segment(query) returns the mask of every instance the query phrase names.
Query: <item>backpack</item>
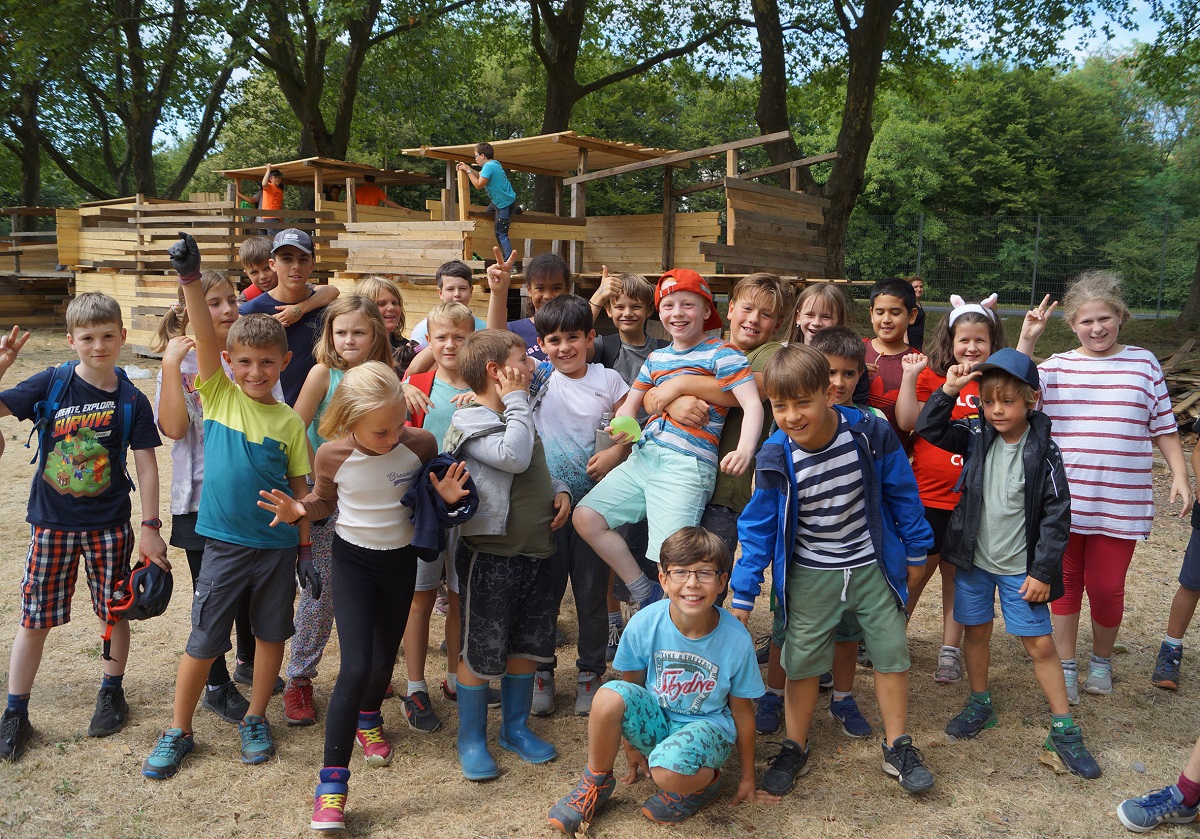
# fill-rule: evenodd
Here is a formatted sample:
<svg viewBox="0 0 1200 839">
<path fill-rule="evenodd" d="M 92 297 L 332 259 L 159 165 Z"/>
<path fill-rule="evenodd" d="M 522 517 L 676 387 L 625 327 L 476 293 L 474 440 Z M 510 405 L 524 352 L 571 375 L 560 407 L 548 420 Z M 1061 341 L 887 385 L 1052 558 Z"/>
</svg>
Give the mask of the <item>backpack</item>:
<svg viewBox="0 0 1200 839">
<path fill-rule="evenodd" d="M 618 333 L 605 336 L 599 356 L 595 361 L 610 369 L 614 368 L 623 344 Z M 652 345 L 652 351 L 661 349 L 670 343 L 662 339 L 650 338 Z"/>
</svg>

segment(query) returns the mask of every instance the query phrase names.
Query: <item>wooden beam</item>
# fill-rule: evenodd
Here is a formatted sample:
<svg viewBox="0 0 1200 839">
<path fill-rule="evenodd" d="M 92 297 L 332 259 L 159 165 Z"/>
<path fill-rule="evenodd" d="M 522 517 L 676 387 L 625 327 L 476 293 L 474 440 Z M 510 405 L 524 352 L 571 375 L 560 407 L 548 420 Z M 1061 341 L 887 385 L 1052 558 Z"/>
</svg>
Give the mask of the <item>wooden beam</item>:
<svg viewBox="0 0 1200 839">
<path fill-rule="evenodd" d="M 742 179 L 752 179 L 790 170 L 795 170 L 830 161 L 840 159 L 838 151 L 824 154 L 790 161 L 761 169 L 743 173 L 738 176 Z"/>
<path fill-rule="evenodd" d="M 673 172 L 672 167 L 665 167 L 663 174 L 663 202 L 662 225 L 662 247 L 661 268 L 664 272 L 671 267 L 674 261 L 674 241 L 675 201 L 672 190 Z"/>
<path fill-rule="evenodd" d="M 444 160 L 456 163 L 461 162 L 471 165 L 474 161 L 473 156 L 462 155 L 422 148 L 418 156 Z M 509 161 L 502 161 L 505 169 L 521 171 L 555 177 L 561 177 L 565 173 L 561 171 L 513 163 Z"/>
<path fill-rule="evenodd" d="M 576 183 L 571 185 L 571 218 L 576 219 L 586 219 L 586 183 Z M 581 271 L 583 266 L 583 242 L 571 241 L 569 249 L 569 263 L 572 273 L 577 273 Z M 581 145 L 578 150 L 578 161 L 577 170 L 580 175 L 586 174 L 587 170 L 589 148 Z"/>
<path fill-rule="evenodd" d="M 724 187 L 724 179 L 707 181 L 680 188 L 672 192 L 673 197 L 682 197 L 691 194 Z"/>
<path fill-rule="evenodd" d="M 790 136 L 790 131 L 780 131 L 772 134 L 725 143 L 696 150 L 676 153 L 649 160 L 619 166 L 575 176 L 564 179 L 564 184 L 571 185 L 643 170 L 657 166 L 665 166 L 717 155 L 732 150 L 741 149 L 783 140 Z"/>
<path fill-rule="evenodd" d="M 736 227 L 735 220 L 736 215 L 734 207 L 727 188 L 726 193 L 726 242 L 731 246 L 735 244 L 735 231 Z M 737 180 L 738 169 L 736 149 L 731 149 L 726 151 L 726 183 Z"/>
<path fill-rule="evenodd" d="M 649 160 L 658 156 L 651 152 L 624 144 L 583 137 L 572 134 L 557 134 L 552 142 L 574 146 L 579 148 L 605 152 L 628 157 L 637 160 Z"/>
<path fill-rule="evenodd" d="M 827 199 L 809 195 L 805 193 L 795 193 L 789 190 L 746 181 L 740 178 L 727 178 L 725 182 L 726 189 L 757 194 L 792 202 L 807 204 L 824 208 L 828 208 L 831 202 Z"/>
<path fill-rule="evenodd" d="M 356 180 L 354 177 L 346 177 L 346 206 L 347 214 L 346 223 L 348 224 L 357 222 Z"/>
</svg>

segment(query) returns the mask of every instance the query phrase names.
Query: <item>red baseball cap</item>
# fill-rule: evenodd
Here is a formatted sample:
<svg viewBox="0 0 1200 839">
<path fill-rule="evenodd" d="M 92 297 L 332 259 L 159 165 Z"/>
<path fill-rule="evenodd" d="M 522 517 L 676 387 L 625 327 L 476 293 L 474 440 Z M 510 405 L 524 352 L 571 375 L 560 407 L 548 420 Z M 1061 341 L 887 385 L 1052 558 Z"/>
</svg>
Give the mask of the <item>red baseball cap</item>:
<svg viewBox="0 0 1200 839">
<path fill-rule="evenodd" d="M 723 329 L 723 323 L 715 305 L 709 285 L 701 275 L 691 269 L 673 268 L 665 272 L 659 279 L 656 286 L 654 299 L 656 310 L 663 297 L 678 291 L 689 291 L 700 295 L 706 299 L 711 310 L 704 324 L 704 331 Z"/>
</svg>

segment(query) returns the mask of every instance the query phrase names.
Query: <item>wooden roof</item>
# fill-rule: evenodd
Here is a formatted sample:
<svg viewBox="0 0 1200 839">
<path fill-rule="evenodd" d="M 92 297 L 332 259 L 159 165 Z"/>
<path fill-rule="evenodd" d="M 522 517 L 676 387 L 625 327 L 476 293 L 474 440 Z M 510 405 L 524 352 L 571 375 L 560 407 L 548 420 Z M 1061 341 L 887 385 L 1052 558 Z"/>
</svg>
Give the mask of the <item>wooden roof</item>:
<svg viewBox="0 0 1200 839">
<path fill-rule="evenodd" d="M 361 179 L 368 175 L 373 175 L 377 186 L 424 184 L 442 184 L 442 178 L 408 170 L 383 169 L 363 164 L 320 157 L 313 157 L 281 163 L 276 163 L 272 166 L 282 173 L 284 183 L 301 186 L 312 186 L 314 170 L 320 169 L 324 181 L 328 184 L 349 178 Z M 219 170 L 218 174 L 231 179 L 237 179 L 261 181 L 264 171 L 264 165 L 240 169 Z"/>
<path fill-rule="evenodd" d="M 632 162 L 648 161 L 672 154 L 674 150 L 667 150 L 579 135 L 571 130 L 549 134 L 505 140 L 492 141 L 496 159 L 508 169 L 565 178 L 578 173 L 579 149 L 588 149 L 588 170 L 605 169 Z M 402 150 L 404 154 L 474 164 L 474 143 L 449 146 L 424 146 Z"/>
</svg>

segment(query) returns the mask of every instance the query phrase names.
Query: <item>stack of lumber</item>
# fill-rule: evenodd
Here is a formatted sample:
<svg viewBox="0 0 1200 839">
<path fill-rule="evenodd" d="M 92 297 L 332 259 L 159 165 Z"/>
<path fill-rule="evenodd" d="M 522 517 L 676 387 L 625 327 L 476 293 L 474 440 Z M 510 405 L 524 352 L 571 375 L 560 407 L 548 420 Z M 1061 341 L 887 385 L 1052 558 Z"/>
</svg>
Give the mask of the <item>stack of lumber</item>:
<svg viewBox="0 0 1200 839">
<path fill-rule="evenodd" d="M 1200 418 L 1200 367 L 1193 361 L 1188 361 L 1187 356 L 1195 346 L 1197 339 L 1190 339 L 1182 345 L 1167 359 L 1161 362 L 1172 403 L 1172 408 L 1181 427 L 1191 427 L 1194 422 Z"/>
<path fill-rule="evenodd" d="M 476 221 L 463 221 L 362 222 L 347 224 L 344 232 L 331 243 L 332 247 L 346 251 L 346 268 L 335 275 L 338 280 L 352 280 L 375 273 L 406 279 L 411 275 L 430 277 L 443 262 L 463 258 L 464 239 L 476 230 Z"/>
<path fill-rule="evenodd" d="M 584 247 L 583 260 L 583 273 L 599 273 L 605 264 L 613 272 L 626 272 L 654 276 L 671 267 L 688 268 L 704 274 L 712 267 L 701 254 L 701 243 L 715 243 L 720 235 L 720 214 L 715 212 L 702 213 L 678 213 L 673 215 L 674 234 L 672 255 L 668 265 L 663 267 L 663 214 L 650 214 L 619 216 L 591 216 L 586 219 L 587 236 Z"/>
<path fill-rule="evenodd" d="M 57 277 L 21 277 L 10 275 L 0 275 L 0 328 L 5 332 L 15 324 L 25 329 L 49 329 L 61 331 L 65 329 L 64 317 L 66 305 L 72 296 L 71 284 L 72 278 L 70 272 L 61 272 Z"/>
<path fill-rule="evenodd" d="M 725 273 L 746 273 L 758 271 L 805 276 L 822 276 L 826 269 L 826 252 L 818 243 L 818 235 L 824 219 L 824 209 L 830 205 L 827 200 L 801 193 L 735 178 L 726 178 L 724 182 L 727 200 L 727 244 L 701 243 L 700 250 L 708 260 L 719 263 Z"/>
</svg>

